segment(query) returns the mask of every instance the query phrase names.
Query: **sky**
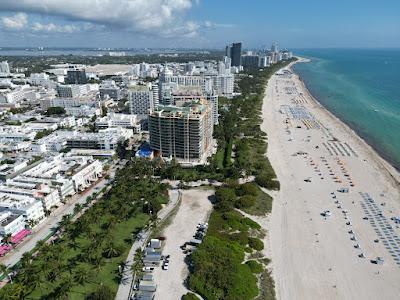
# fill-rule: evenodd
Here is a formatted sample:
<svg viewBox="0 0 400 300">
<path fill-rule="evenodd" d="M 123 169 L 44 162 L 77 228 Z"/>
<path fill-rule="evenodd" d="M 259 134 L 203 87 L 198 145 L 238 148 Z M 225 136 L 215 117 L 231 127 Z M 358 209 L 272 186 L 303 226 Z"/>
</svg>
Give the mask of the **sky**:
<svg viewBox="0 0 400 300">
<path fill-rule="evenodd" d="M 0 47 L 60 47 L 165 48 L 185 47 L 190 48 L 223 48 L 226 44 L 236 41 L 243 41 L 243 47 L 250 49 L 269 45 L 276 40 L 281 47 L 293 48 L 368 47 L 400 47 L 400 0 L 373 1 L 369 0 L 281 0 L 144 0 L 0 0 Z"/>
</svg>

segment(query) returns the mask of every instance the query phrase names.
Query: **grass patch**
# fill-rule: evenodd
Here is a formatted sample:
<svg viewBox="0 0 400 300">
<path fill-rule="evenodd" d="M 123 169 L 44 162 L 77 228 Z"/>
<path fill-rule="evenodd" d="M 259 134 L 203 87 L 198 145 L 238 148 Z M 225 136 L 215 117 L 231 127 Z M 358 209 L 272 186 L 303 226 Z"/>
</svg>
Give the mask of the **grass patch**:
<svg viewBox="0 0 400 300">
<path fill-rule="evenodd" d="M 247 207 L 242 208 L 243 211 L 249 214 L 257 216 L 261 216 L 266 215 L 266 214 L 271 212 L 272 208 L 272 204 L 273 198 L 258 187 L 256 198 L 254 205 Z"/>
<path fill-rule="evenodd" d="M 224 159 L 225 153 L 224 149 L 219 148 L 216 153 L 215 156 L 215 162 L 217 169 L 223 169 L 224 165 Z"/>
<path fill-rule="evenodd" d="M 255 260 L 250 260 L 245 263 L 249 266 L 249 267 L 252 272 L 256 274 L 258 274 L 262 273 L 264 269 L 262 264 L 261 264 Z"/>
</svg>

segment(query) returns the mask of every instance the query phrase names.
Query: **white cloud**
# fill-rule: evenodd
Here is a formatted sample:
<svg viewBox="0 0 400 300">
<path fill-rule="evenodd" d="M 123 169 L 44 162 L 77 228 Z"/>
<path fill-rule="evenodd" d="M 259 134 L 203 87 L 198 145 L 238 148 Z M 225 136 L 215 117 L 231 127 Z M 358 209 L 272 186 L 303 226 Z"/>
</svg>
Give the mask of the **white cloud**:
<svg viewBox="0 0 400 300">
<path fill-rule="evenodd" d="M 57 25 L 53 23 L 49 23 L 45 24 L 37 22 L 34 22 L 31 27 L 34 32 L 39 32 L 58 33 L 71 33 L 76 32 L 81 30 L 81 28 L 75 25 Z"/>
<path fill-rule="evenodd" d="M 184 14 L 190 10 L 197 1 L 195 0 L 70 0 L 66 1 L 54 0 L 0 0 L 0 11 L 21 11 L 27 13 L 34 13 L 59 16 L 72 21 L 80 21 L 112 27 L 124 28 L 128 30 L 146 34 L 157 34 L 169 36 L 174 33 L 183 36 L 192 36 L 196 35 L 196 31 L 200 25 L 196 25 L 194 22 L 182 20 Z"/>
<path fill-rule="evenodd" d="M 204 23 L 204 27 L 207 28 L 233 28 L 237 26 L 235 24 L 223 23 L 216 23 L 209 21 L 205 21 Z"/>
<path fill-rule="evenodd" d="M 28 22 L 28 18 L 27 14 L 23 13 L 16 13 L 15 15 L 1 18 L 1 22 L 5 28 L 13 30 L 19 30 L 25 28 Z"/>
</svg>

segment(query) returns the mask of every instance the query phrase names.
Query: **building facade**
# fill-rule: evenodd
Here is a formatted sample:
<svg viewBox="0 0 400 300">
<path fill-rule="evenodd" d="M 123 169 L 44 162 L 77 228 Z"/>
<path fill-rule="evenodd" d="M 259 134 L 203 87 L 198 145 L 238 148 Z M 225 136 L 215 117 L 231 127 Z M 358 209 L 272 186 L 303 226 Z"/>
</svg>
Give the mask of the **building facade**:
<svg viewBox="0 0 400 300">
<path fill-rule="evenodd" d="M 157 152 L 163 157 L 176 159 L 181 162 L 198 164 L 204 163 L 207 157 L 211 154 L 212 146 L 213 121 L 211 107 L 205 102 L 192 102 L 181 107 L 175 106 L 167 106 L 159 105 L 149 116 L 149 122 L 150 144 L 151 148 Z"/>
<path fill-rule="evenodd" d="M 71 84 L 85 84 L 87 83 L 87 79 L 85 70 L 83 69 L 74 69 L 70 70 L 67 70 L 67 78 L 66 83 Z"/>
<path fill-rule="evenodd" d="M 154 106 L 153 97 L 153 91 L 147 86 L 133 86 L 135 87 L 131 87 L 128 91 L 128 94 L 130 109 L 131 114 L 142 115 L 146 115 L 152 110 Z"/>
</svg>

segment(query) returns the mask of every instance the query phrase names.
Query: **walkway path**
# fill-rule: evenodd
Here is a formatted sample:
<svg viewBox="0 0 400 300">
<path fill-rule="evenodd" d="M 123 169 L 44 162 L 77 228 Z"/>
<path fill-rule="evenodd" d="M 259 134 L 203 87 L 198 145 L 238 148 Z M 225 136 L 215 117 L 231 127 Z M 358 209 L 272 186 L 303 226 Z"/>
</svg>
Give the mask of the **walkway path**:
<svg viewBox="0 0 400 300">
<path fill-rule="evenodd" d="M 147 229 L 140 232 L 138 235 L 139 238 L 134 242 L 128 254 L 120 285 L 115 299 L 118 300 L 125 300 L 130 298 L 132 286 L 134 279 L 131 269 L 132 264 L 135 253 L 139 248 L 143 248 L 149 237 L 151 233 L 151 229 Z M 178 201 L 181 196 L 181 192 L 178 190 L 170 190 L 169 193 L 170 200 L 166 206 L 158 212 L 158 217 L 161 221 L 165 219 L 170 213 L 174 208 Z"/>
</svg>

